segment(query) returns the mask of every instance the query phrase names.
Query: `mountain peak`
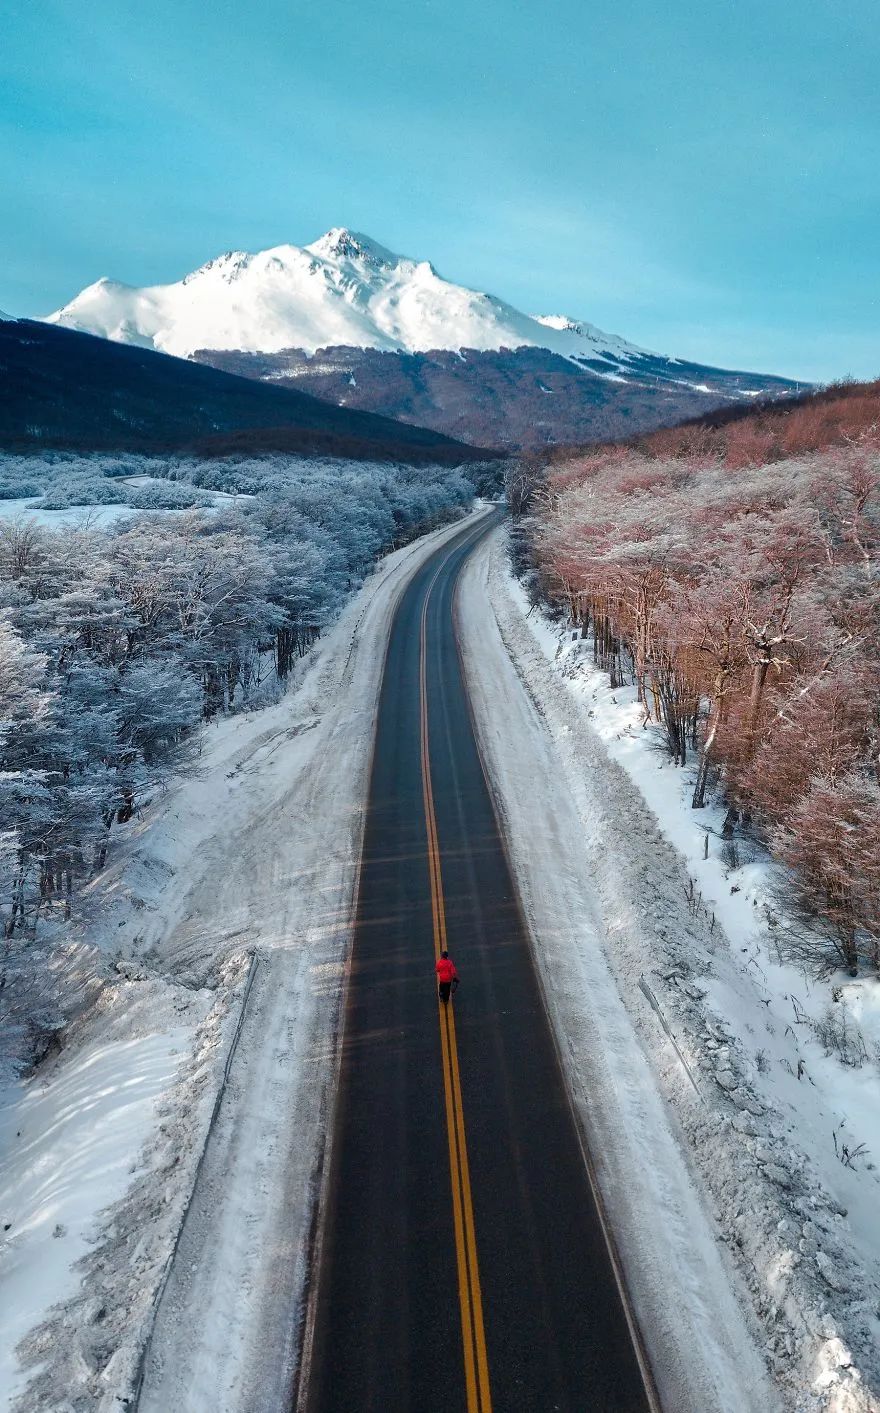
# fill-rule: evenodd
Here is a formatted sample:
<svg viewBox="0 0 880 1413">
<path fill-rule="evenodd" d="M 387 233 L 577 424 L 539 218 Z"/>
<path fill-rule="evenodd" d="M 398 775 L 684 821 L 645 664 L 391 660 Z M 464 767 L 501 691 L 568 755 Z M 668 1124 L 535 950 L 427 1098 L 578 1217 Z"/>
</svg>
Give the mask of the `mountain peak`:
<svg viewBox="0 0 880 1413">
<path fill-rule="evenodd" d="M 341 226 L 331 228 L 308 246 L 281 245 L 252 254 L 238 250 L 227 251 L 174 283 L 137 288 L 103 280 L 81 292 L 74 300 L 48 317 L 50 322 L 184 357 L 200 349 L 271 353 L 297 348 L 310 355 L 323 348 L 341 346 L 411 352 L 514 349 L 526 346 L 541 348 L 615 372 L 618 359 L 634 351 L 630 344 L 560 315 L 534 319 L 500 299 L 444 279 L 428 261 L 398 255 L 362 233 Z"/>
<path fill-rule="evenodd" d="M 352 231 L 344 227 L 335 227 L 304 248 L 310 253 L 333 260 L 344 259 L 357 259 L 366 260 L 381 264 L 397 264 L 399 257 L 363 233 Z"/>
</svg>

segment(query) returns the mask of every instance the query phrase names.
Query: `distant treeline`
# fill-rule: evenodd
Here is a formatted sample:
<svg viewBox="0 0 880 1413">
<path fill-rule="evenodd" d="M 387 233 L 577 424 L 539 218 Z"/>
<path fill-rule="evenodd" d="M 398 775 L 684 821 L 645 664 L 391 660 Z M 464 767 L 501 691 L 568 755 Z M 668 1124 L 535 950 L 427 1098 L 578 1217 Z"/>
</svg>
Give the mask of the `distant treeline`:
<svg viewBox="0 0 880 1413">
<path fill-rule="evenodd" d="M 818 390 L 810 388 L 798 394 L 779 396 L 754 404 L 727 405 L 695 418 L 678 420 L 675 425 L 597 444 L 600 449 L 613 445 L 627 447 L 650 458 L 684 456 L 720 460 L 730 467 L 757 465 L 840 445 L 871 435 L 880 426 L 880 380 L 861 382 L 845 380 Z M 546 453 L 543 460 L 559 464 L 577 456 L 582 447 L 556 447 Z"/>
<path fill-rule="evenodd" d="M 331 455 L 385 462 L 456 465 L 475 459 L 475 450 L 434 431 L 314 398 L 292 386 L 270 385 L 235 376 L 201 364 L 36 321 L 0 321 L 0 447 L 13 452 L 51 448 L 79 451 L 170 451 L 216 456 L 278 452 L 290 455 Z"/>
</svg>

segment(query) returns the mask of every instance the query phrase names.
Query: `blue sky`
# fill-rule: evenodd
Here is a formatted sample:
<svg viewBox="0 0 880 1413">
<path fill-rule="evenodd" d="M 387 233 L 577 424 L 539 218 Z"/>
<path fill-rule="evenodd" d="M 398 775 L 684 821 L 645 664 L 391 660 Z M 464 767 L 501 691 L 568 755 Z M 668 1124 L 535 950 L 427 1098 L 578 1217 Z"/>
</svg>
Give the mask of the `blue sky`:
<svg viewBox="0 0 880 1413">
<path fill-rule="evenodd" d="M 880 36 L 875 0 L 401 0 L 87 0 L 6 0 L 0 54 L 0 186 L 4 205 L 0 307 L 18 315 L 47 313 L 102 274 L 139 284 L 175 279 L 222 250 L 308 242 L 332 225 L 348 225 L 403 253 L 430 259 L 445 277 L 496 293 L 530 312 L 567 312 L 660 351 L 717 363 L 820 379 L 880 374 Z"/>
</svg>

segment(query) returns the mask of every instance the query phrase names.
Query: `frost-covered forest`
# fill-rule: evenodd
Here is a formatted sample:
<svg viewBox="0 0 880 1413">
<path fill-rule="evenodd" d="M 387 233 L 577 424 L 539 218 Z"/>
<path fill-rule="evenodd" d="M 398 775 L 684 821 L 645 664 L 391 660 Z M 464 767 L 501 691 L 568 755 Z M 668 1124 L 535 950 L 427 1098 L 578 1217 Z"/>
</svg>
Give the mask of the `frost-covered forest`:
<svg viewBox="0 0 880 1413">
<path fill-rule="evenodd" d="M 512 502 L 526 511 L 525 537 L 535 593 L 555 603 L 592 641 L 595 660 L 616 682 L 636 685 L 646 727 L 654 724 L 675 762 L 698 761 L 693 806 L 700 809 L 710 789 L 721 789 L 729 805 L 727 832 L 756 831 L 783 866 L 787 895 L 807 925 L 791 934 L 786 947 L 810 969 L 880 967 L 880 537 L 880 401 L 877 387 L 833 390 L 791 412 L 781 408 L 714 428 L 699 425 L 660 434 L 638 446 L 604 448 L 545 468 L 520 468 L 513 480 Z"/>
<path fill-rule="evenodd" d="M 463 511 L 475 490 L 463 472 L 451 469 L 276 458 L 214 462 L 151 458 L 51 455 L 0 461 L 0 498 L 31 503 L 0 518 L 0 911 L 6 936 L 33 932 L 42 917 L 69 918 L 78 887 L 104 865 L 114 831 L 190 752 L 200 723 L 216 715 L 276 700 L 294 664 L 384 553 Z M 127 506 L 125 518 L 100 522 L 90 506 Z M 83 506 L 82 512 L 50 524 L 53 512 Z"/>
</svg>

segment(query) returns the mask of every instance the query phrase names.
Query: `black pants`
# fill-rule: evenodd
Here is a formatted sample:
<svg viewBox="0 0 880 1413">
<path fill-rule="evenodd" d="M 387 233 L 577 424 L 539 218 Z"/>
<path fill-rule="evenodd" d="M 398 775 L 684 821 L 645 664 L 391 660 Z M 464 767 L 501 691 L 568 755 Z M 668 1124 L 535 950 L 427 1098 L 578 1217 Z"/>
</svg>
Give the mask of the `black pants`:
<svg viewBox="0 0 880 1413">
<path fill-rule="evenodd" d="M 438 987 L 439 997 L 442 1002 L 448 1003 L 450 996 L 452 982 L 442 982 L 441 980 Z"/>
</svg>

